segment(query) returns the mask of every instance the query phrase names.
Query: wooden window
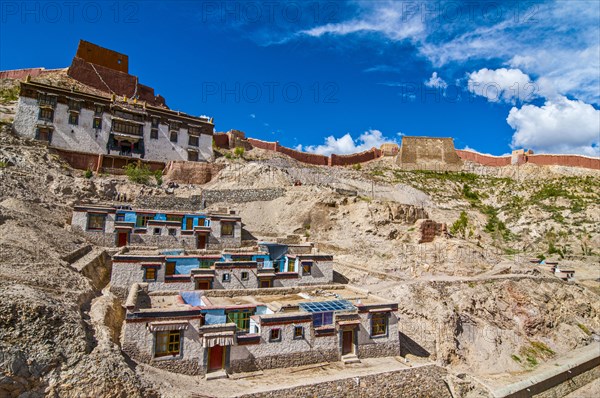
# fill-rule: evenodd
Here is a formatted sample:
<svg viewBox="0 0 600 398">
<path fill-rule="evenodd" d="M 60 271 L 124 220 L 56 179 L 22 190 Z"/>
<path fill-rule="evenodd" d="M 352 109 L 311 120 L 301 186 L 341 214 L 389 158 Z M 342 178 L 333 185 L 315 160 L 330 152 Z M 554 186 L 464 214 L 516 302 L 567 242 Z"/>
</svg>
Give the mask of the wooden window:
<svg viewBox="0 0 600 398">
<path fill-rule="evenodd" d="M 281 341 L 281 329 L 277 328 L 273 328 L 275 329 L 272 329 L 271 328 L 269 341 L 272 342 L 276 342 Z"/>
<path fill-rule="evenodd" d="M 154 215 L 150 215 L 145 214 L 141 215 L 137 215 L 136 222 L 136 227 L 139 228 L 144 228 L 147 226 L 148 220 L 150 220 L 154 218 Z"/>
<path fill-rule="evenodd" d="M 144 116 L 140 114 L 124 112 L 119 110 L 115 110 L 114 113 L 115 116 L 124 119 L 131 120 L 139 122 L 143 122 L 144 120 Z"/>
<path fill-rule="evenodd" d="M 170 141 L 174 143 L 177 143 L 178 141 L 178 135 L 177 131 L 171 131 L 170 136 Z"/>
<path fill-rule="evenodd" d="M 188 151 L 188 161 L 198 161 L 198 152 L 194 151 Z"/>
<path fill-rule="evenodd" d="M 116 214 L 116 221 L 119 222 L 124 222 L 125 218 L 125 214 Z"/>
<path fill-rule="evenodd" d="M 87 229 L 89 230 L 100 231 L 104 231 L 106 215 L 104 214 L 99 214 L 89 213 L 88 216 L 87 225 Z"/>
<path fill-rule="evenodd" d="M 287 272 L 295 272 L 295 260 L 291 259 L 289 259 L 288 262 Z"/>
<path fill-rule="evenodd" d="M 373 313 L 371 317 L 371 336 L 379 336 L 387 334 L 387 325 L 388 313 Z"/>
<path fill-rule="evenodd" d="M 153 233 L 155 235 L 161 235 L 162 229 L 160 228 L 154 228 Z"/>
<path fill-rule="evenodd" d="M 38 119 L 41 120 L 52 122 L 53 120 L 54 110 L 49 108 L 40 108 Z"/>
<path fill-rule="evenodd" d="M 231 278 L 231 277 L 230 273 L 224 273 L 222 276 L 222 282 L 230 282 Z"/>
<path fill-rule="evenodd" d="M 233 222 L 223 222 L 222 220 L 221 225 L 221 236 L 233 236 L 234 234 L 234 229 L 235 223 Z"/>
<path fill-rule="evenodd" d="M 118 120 L 112 120 L 112 131 L 114 132 L 135 135 L 139 135 L 139 136 L 143 135 L 143 126 L 141 125 L 128 123 Z"/>
<path fill-rule="evenodd" d="M 294 326 L 294 339 L 302 339 L 304 336 L 304 330 L 303 326 Z"/>
<path fill-rule="evenodd" d="M 302 274 L 305 275 L 311 275 L 313 263 L 311 262 L 302 262 Z"/>
<path fill-rule="evenodd" d="M 198 147 L 199 145 L 199 138 L 196 136 L 189 136 L 188 145 L 191 146 Z"/>
<path fill-rule="evenodd" d="M 38 96 L 38 101 L 40 106 L 49 106 L 53 108 L 56 106 L 57 98 L 55 95 L 46 94 L 41 92 Z"/>
<path fill-rule="evenodd" d="M 241 280 L 244 281 L 248 281 L 249 279 L 249 272 L 245 271 L 244 270 L 241 274 Z"/>
<path fill-rule="evenodd" d="M 158 129 L 160 119 L 156 117 L 152 117 L 151 120 L 151 127 L 154 129 Z"/>
<path fill-rule="evenodd" d="M 200 259 L 199 262 L 199 268 L 209 268 L 218 260 L 214 259 Z"/>
<path fill-rule="evenodd" d="M 181 331 L 160 331 L 156 332 L 155 349 L 155 357 L 170 356 L 176 356 L 180 354 Z"/>
<path fill-rule="evenodd" d="M 182 222 L 183 218 L 183 216 L 179 215 L 168 215 L 167 213 L 166 218 L 167 219 L 165 220 L 170 221 Z"/>
<path fill-rule="evenodd" d="M 175 267 L 176 263 L 174 262 L 166 262 L 165 269 L 165 275 L 167 276 L 171 276 L 175 274 Z"/>
<path fill-rule="evenodd" d="M 100 117 L 95 117 L 93 120 L 93 128 L 96 129 L 101 129 L 102 127 L 102 118 Z"/>
<path fill-rule="evenodd" d="M 238 331 L 249 331 L 250 317 L 253 313 L 249 310 L 239 310 L 237 311 L 231 311 L 226 313 L 228 322 L 235 323 Z"/>
<path fill-rule="evenodd" d="M 69 99 L 68 102 L 68 109 L 71 110 L 79 111 L 81 108 L 81 102 L 77 100 L 71 99 Z"/>
<path fill-rule="evenodd" d="M 158 129 L 153 128 L 152 130 L 151 128 L 150 138 L 153 139 L 158 139 Z"/>
<path fill-rule="evenodd" d="M 177 230 L 174 228 L 169 228 L 168 230 L 168 234 L 171 236 L 176 236 L 177 234 Z"/>
<path fill-rule="evenodd" d="M 69 114 L 68 123 L 72 125 L 78 125 L 79 112 L 69 112 Z"/>
<path fill-rule="evenodd" d="M 94 112 L 96 117 L 97 116 L 101 116 L 103 113 L 103 106 L 101 105 L 95 105 Z"/>
<path fill-rule="evenodd" d="M 145 270 L 144 280 L 147 281 L 156 281 L 156 268 L 152 267 L 146 267 Z"/>
</svg>

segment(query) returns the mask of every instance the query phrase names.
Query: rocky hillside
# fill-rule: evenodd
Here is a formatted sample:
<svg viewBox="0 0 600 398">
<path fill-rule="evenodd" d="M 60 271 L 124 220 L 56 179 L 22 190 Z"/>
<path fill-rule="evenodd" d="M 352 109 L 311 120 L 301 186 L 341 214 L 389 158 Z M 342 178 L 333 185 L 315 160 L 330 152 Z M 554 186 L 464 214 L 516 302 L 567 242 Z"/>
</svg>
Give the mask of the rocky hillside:
<svg viewBox="0 0 600 398">
<path fill-rule="evenodd" d="M 294 242 L 311 241 L 335 256 L 339 277 L 400 302 L 405 354 L 430 357 L 458 372 L 470 372 L 483 377 L 500 373 L 520 374 L 590 341 L 600 332 L 599 278 L 600 216 L 600 173 L 590 170 L 527 166 L 521 168 L 479 169 L 458 173 L 406 172 L 398 169 L 390 159 L 383 158 L 361 167 L 327 168 L 305 166 L 286 157 L 253 150 L 239 156 L 224 151 L 218 159 L 221 171 L 205 186 L 182 185 L 167 194 L 163 187 L 130 183 L 125 177 L 85 174 L 69 167 L 39 143 L 11 136 L 9 122 L 3 120 L 0 133 L 0 352 L 1 363 L 0 396 L 94 396 L 123 397 L 156 395 L 154 381 L 119 351 L 118 338 L 123 308 L 116 298 L 103 291 L 111 267 L 99 259 L 97 272 L 84 276 L 75 265 L 79 256 L 100 256 L 102 248 L 85 249 L 90 243 L 69 228 L 72 205 L 79 202 L 109 202 L 119 194 L 132 202 L 143 196 L 166 197 L 189 197 L 210 189 L 282 189 L 274 200 L 237 203 L 211 202 L 210 207 L 232 206 L 241 212 L 248 238 Z M 559 260 L 576 268 L 578 284 L 567 284 L 550 275 L 547 269 L 528 262 L 535 257 Z M 420 244 L 422 222 L 425 217 L 447 225 L 451 235 Z M 3 103 L 1 110 L 9 117 L 15 103 Z"/>
</svg>

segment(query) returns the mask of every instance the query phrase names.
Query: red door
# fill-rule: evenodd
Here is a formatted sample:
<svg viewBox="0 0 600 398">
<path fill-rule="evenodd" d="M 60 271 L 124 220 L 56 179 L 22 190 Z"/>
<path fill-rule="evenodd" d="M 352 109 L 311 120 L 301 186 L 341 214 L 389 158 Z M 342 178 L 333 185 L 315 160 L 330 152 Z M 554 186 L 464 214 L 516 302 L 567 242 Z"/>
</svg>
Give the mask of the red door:
<svg viewBox="0 0 600 398">
<path fill-rule="evenodd" d="M 342 355 L 344 355 L 349 354 L 353 352 L 353 331 L 351 330 L 344 330 L 342 334 Z"/>
<path fill-rule="evenodd" d="M 117 246 L 120 247 L 127 245 L 128 237 L 128 233 L 126 232 L 119 232 L 118 235 Z"/>
<path fill-rule="evenodd" d="M 208 370 L 210 371 L 219 370 L 223 368 L 223 362 L 224 347 L 217 344 L 216 346 L 209 348 L 209 357 Z"/>
<path fill-rule="evenodd" d="M 206 247 L 206 235 L 202 234 L 199 234 L 198 237 L 197 244 L 197 248 L 200 249 L 205 249 Z"/>
</svg>

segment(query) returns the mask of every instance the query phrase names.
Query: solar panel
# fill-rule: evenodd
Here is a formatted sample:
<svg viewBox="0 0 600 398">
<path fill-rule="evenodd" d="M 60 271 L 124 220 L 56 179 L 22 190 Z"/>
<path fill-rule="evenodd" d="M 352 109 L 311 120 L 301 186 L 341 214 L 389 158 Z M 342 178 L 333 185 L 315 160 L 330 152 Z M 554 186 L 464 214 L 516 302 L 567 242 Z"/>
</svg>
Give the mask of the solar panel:
<svg viewBox="0 0 600 398">
<path fill-rule="evenodd" d="M 326 312 L 338 311 L 345 310 L 352 310 L 356 308 L 347 300 L 334 300 L 332 301 L 316 302 L 312 302 L 300 303 L 299 305 L 303 310 L 311 313 Z"/>
</svg>

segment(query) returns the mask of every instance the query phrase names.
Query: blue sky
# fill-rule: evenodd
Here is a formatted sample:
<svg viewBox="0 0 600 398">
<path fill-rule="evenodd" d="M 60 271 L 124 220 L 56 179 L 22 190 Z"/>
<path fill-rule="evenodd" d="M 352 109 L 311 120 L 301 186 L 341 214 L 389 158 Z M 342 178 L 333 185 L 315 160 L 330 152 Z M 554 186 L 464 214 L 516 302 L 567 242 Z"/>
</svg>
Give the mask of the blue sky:
<svg viewBox="0 0 600 398">
<path fill-rule="evenodd" d="M 214 117 L 218 132 L 236 128 L 250 136 L 317 153 L 349 153 L 370 148 L 386 141 L 400 141 L 401 135 L 453 136 L 456 146 L 501 156 L 514 148 L 531 148 L 538 152 L 599 155 L 600 125 L 600 1 L 512 2 L 472 1 L 464 2 L 338 1 L 272 1 L 137 2 L 127 1 L 33 2 L 7 1 L 0 3 L 0 70 L 33 67 L 59 68 L 69 66 L 80 38 L 130 55 L 130 72 L 165 97 L 170 108 Z"/>
</svg>

